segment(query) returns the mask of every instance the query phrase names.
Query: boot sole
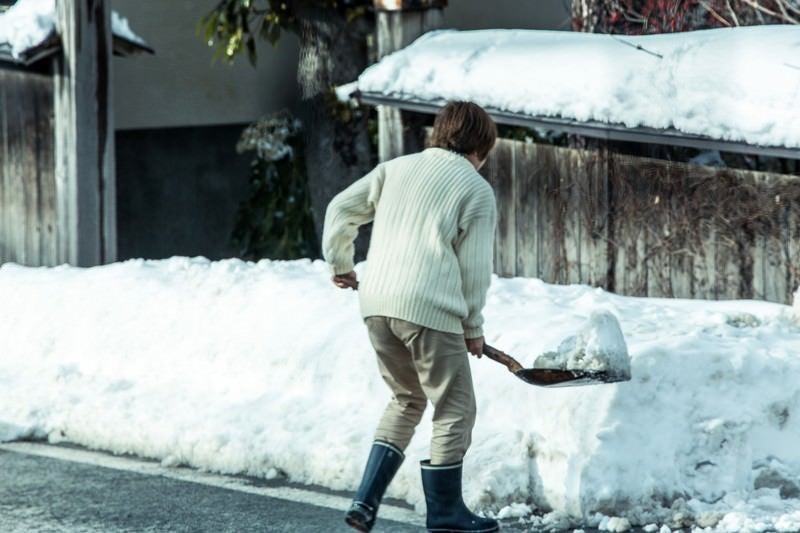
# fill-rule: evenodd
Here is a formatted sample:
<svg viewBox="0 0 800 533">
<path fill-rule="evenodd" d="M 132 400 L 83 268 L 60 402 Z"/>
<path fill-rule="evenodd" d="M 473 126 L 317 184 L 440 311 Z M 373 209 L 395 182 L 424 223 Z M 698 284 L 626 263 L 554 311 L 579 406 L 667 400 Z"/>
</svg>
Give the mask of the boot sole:
<svg viewBox="0 0 800 533">
<path fill-rule="evenodd" d="M 346 524 L 355 529 L 364 533 L 369 533 L 371 529 L 364 521 L 359 519 L 360 517 L 353 516 L 347 515 L 345 519 Z"/>
</svg>

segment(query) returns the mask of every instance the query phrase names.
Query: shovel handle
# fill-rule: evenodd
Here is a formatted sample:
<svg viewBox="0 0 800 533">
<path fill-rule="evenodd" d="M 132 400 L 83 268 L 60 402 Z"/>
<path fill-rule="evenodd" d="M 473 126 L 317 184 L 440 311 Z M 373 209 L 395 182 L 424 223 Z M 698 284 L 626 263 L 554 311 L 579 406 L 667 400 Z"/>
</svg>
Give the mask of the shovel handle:
<svg viewBox="0 0 800 533">
<path fill-rule="evenodd" d="M 507 367 L 510 372 L 515 373 L 523 369 L 522 365 L 512 357 L 504 352 L 484 343 L 483 350 L 483 354 L 495 361 Z"/>
</svg>

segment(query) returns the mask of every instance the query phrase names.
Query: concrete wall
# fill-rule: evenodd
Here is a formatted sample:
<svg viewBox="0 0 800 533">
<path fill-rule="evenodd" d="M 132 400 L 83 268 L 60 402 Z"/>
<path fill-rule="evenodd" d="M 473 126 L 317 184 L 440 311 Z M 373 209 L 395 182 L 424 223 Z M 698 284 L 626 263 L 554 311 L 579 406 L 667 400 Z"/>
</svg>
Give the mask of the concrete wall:
<svg viewBox="0 0 800 533">
<path fill-rule="evenodd" d="M 497 28 L 510 29 L 526 29 L 569 30 L 569 8 L 570 0 L 449 0 L 449 4 L 444 13 L 445 27 L 465 30 Z"/>
<path fill-rule="evenodd" d="M 246 198 L 249 187 L 249 172 L 252 153 L 238 155 L 234 147 L 244 125 L 206 127 L 164 128 L 153 130 L 129 130 L 117 132 L 117 190 L 118 256 L 120 260 L 142 257 L 155 259 L 173 256 L 203 256 L 213 259 L 235 256 L 237 251 L 230 245 L 235 213 L 240 202 Z"/>
<path fill-rule="evenodd" d="M 293 108 L 299 103 L 296 79 L 298 48 L 296 36 L 286 33 L 276 48 L 261 42 L 258 49 L 258 66 L 254 69 L 243 56 L 232 67 L 219 59 L 212 64 L 213 51 L 197 32 L 198 20 L 216 4 L 216 0 L 111 0 L 112 7 L 129 21 L 132 28 L 156 50 L 156 54 L 114 59 L 114 79 L 116 122 L 117 129 L 142 129 L 183 126 L 246 123 L 266 113 L 285 107 Z M 569 29 L 568 0 L 451 0 L 445 11 L 445 27 L 462 29 L 511 28 L 540 29 Z"/>
<path fill-rule="evenodd" d="M 175 255 L 202 256 L 217 259 L 237 255 L 230 241 L 236 209 L 247 193 L 251 153 L 240 155 L 235 152 L 236 141 L 246 125 L 263 115 L 287 107 L 297 107 L 296 73 L 298 58 L 297 39 L 291 34 L 283 35 L 277 49 L 266 43 L 259 44 L 257 68 L 253 68 L 244 56 L 231 66 L 220 60 L 212 63 L 214 50 L 206 45 L 197 31 L 198 22 L 215 4 L 217 0 L 111 0 L 112 7 L 128 20 L 134 32 L 143 37 L 156 53 L 113 59 L 117 156 L 118 256 L 120 260 L 139 257 L 158 259 Z"/>
<path fill-rule="evenodd" d="M 251 67 L 246 57 L 239 57 L 233 67 L 220 60 L 212 63 L 214 52 L 197 32 L 198 22 L 216 4 L 216 0 L 111 0 L 112 7 L 129 21 L 132 29 L 157 51 L 155 55 L 141 55 L 113 60 L 116 120 L 117 129 L 143 129 L 182 126 L 247 123 L 264 114 L 285 107 L 295 106 L 297 102 L 296 75 L 298 56 L 297 39 L 291 34 L 285 34 L 276 49 L 266 43 L 259 43 L 257 68 Z"/>
</svg>

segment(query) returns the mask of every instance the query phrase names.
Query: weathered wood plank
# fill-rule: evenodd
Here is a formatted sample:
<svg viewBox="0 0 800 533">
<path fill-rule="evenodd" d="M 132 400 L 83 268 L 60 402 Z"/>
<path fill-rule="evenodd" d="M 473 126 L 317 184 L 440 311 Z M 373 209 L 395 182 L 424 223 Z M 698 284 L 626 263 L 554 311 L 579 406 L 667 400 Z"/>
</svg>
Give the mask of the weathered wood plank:
<svg viewBox="0 0 800 533">
<path fill-rule="evenodd" d="M 789 302 L 800 281 L 800 177 L 691 165 L 617 154 L 613 155 L 503 140 L 492 164 L 492 174 L 502 167 L 503 158 L 513 162 L 513 194 L 497 175 L 491 178 L 496 187 L 500 212 L 509 210 L 502 204 L 514 202 L 514 223 L 509 213 L 501 214 L 504 237 L 498 237 L 498 273 L 509 275 L 508 262 L 515 257 L 516 275 L 540 278 L 551 283 L 587 283 L 608 288 L 622 294 L 711 299 L 764 298 L 772 301 Z M 512 245 L 507 235 L 517 233 Z"/>
<path fill-rule="evenodd" d="M 550 283 L 564 283 L 563 272 L 564 260 L 562 255 L 564 227 L 560 203 L 560 174 L 555 150 L 542 149 L 537 147 L 535 156 L 536 160 L 532 162 L 534 180 L 537 184 L 537 211 L 539 223 L 537 224 L 538 236 L 538 267 L 539 277 L 544 281 Z"/>
<path fill-rule="evenodd" d="M 563 237 L 561 244 L 564 261 L 562 279 L 564 283 L 580 283 L 584 281 L 582 274 L 582 262 L 581 251 L 584 231 L 580 214 L 582 204 L 586 202 L 581 188 L 586 182 L 588 177 L 586 162 L 591 156 L 591 152 L 583 151 L 572 154 L 562 154 L 557 158 L 559 179 L 559 203 L 564 226 Z"/>
<path fill-rule="evenodd" d="M 46 197 L 53 195 L 52 80 L 46 75 L 19 70 L 0 71 L 0 105 L 3 111 L 0 115 L 0 195 L 0 262 L 11 261 L 33 266 L 54 264 L 54 258 L 46 251 L 54 249 L 54 239 L 41 233 L 47 218 L 54 215 L 51 202 L 47 204 Z"/>
<path fill-rule="evenodd" d="M 516 266 L 516 258 L 517 254 L 516 243 L 517 224 L 516 217 L 515 162 L 514 153 L 516 146 L 512 141 L 504 140 L 499 140 L 492 152 L 490 164 L 491 177 L 497 200 L 498 212 L 495 253 L 495 272 L 499 275 L 505 277 L 512 277 L 517 275 Z"/>
<path fill-rule="evenodd" d="M 787 197 L 787 202 L 790 208 L 787 218 L 787 226 L 784 236 L 784 243 L 787 253 L 788 279 L 789 277 L 788 285 L 790 293 L 786 297 L 784 303 L 792 303 L 794 291 L 797 291 L 800 298 L 800 191 Z M 800 177 L 794 177 L 794 187 L 800 187 Z M 796 304 L 800 305 L 800 301 Z"/>
<path fill-rule="evenodd" d="M 43 77 L 37 92 L 37 97 L 35 123 L 38 169 L 38 178 L 36 232 L 39 250 L 37 264 L 49 266 L 57 264 L 57 243 L 54 230 L 56 213 L 54 163 L 53 105 L 53 84 L 52 79 Z"/>
<path fill-rule="evenodd" d="M 646 270 L 646 295 L 653 297 L 671 297 L 672 293 L 670 272 L 672 243 L 674 239 L 674 231 L 672 223 L 670 198 L 672 194 L 671 174 L 668 167 L 659 164 L 654 160 L 649 160 L 638 166 L 641 173 L 642 186 L 645 193 L 643 200 L 647 215 L 643 217 L 644 225 L 645 257 L 643 261 L 643 266 Z M 635 166 L 637 162 L 633 159 L 631 166 Z"/>
<path fill-rule="evenodd" d="M 516 142 L 514 173 L 515 179 L 515 203 L 514 208 L 516 215 L 516 269 L 517 275 L 527 277 L 541 277 L 539 253 L 540 255 L 539 226 L 541 222 L 541 216 L 540 179 L 543 172 L 548 172 L 544 168 L 548 147 Z"/>
<path fill-rule="evenodd" d="M 13 78 L 10 85 L 14 103 L 19 105 L 6 109 L 9 125 L 9 134 L 7 160 L 5 164 L 8 174 L 6 184 L 6 203 L 3 207 L 6 212 L 6 223 L 8 228 L 7 243 L 10 252 L 7 260 L 22 264 L 28 264 L 28 259 L 25 247 L 25 225 L 26 219 L 25 202 L 26 192 L 25 188 L 27 175 L 25 166 L 29 147 L 29 131 L 27 131 L 25 117 L 29 107 L 26 86 L 26 79 L 18 73 Z"/>
<path fill-rule="evenodd" d="M 110 111 L 112 103 L 110 65 L 112 54 L 111 42 L 110 5 L 106 0 L 57 0 L 56 26 L 62 42 L 63 53 L 54 61 L 55 143 L 55 160 L 57 195 L 59 260 L 84 267 L 114 261 L 116 257 L 116 242 L 113 115 Z"/>
<path fill-rule="evenodd" d="M 572 175 L 579 176 L 581 167 L 585 175 L 578 182 L 581 201 L 578 207 L 582 231 L 580 243 L 581 273 L 581 282 L 595 286 L 608 288 L 609 259 L 608 254 L 609 241 L 608 228 L 609 213 L 608 194 L 608 165 L 607 152 L 605 148 L 589 155 L 576 158 L 573 163 L 576 167 Z"/>
<path fill-rule="evenodd" d="M 637 296 L 647 296 L 647 218 L 641 213 L 649 207 L 648 202 L 652 202 L 640 173 L 631 166 L 631 158 L 615 154 L 611 157 L 610 174 L 613 190 L 614 230 L 613 230 L 616 247 L 614 288 L 616 292 Z"/>
<path fill-rule="evenodd" d="M 10 128 L 7 110 L 11 102 L 9 93 L 10 81 L 8 73 L 0 70 L 0 264 L 10 260 L 9 239 L 9 224 L 7 220 L 7 215 L 5 207 L 9 201 L 7 189 L 7 183 L 9 179 L 9 169 L 7 163 L 10 151 L 9 127 Z"/>
<path fill-rule="evenodd" d="M 689 223 L 693 218 L 692 200 L 693 196 L 692 181 L 690 166 L 686 165 L 673 165 L 671 175 L 671 194 L 664 200 L 669 203 L 670 229 L 674 243 L 671 249 L 669 277 L 671 293 L 670 297 L 685 298 L 691 298 L 694 283 L 695 267 L 695 258 L 700 254 L 699 239 L 698 235 L 701 230 L 698 225 Z"/>
<path fill-rule="evenodd" d="M 712 186 L 715 182 L 713 168 L 700 166 L 692 165 L 688 167 L 687 186 L 689 192 L 685 204 L 694 203 L 694 209 L 686 211 L 685 231 L 688 251 L 691 255 L 691 290 L 681 297 L 692 298 L 715 299 L 716 273 L 715 253 L 716 232 L 714 221 L 718 211 L 716 188 Z"/>
<path fill-rule="evenodd" d="M 6 253 L 6 247 L 5 243 L 6 237 L 6 227 L 3 210 L 5 203 L 5 179 L 6 171 L 4 162 L 7 157 L 7 119 L 5 109 L 7 108 L 6 83 L 3 79 L 3 75 L 0 71 L 0 266 L 5 261 Z"/>
</svg>

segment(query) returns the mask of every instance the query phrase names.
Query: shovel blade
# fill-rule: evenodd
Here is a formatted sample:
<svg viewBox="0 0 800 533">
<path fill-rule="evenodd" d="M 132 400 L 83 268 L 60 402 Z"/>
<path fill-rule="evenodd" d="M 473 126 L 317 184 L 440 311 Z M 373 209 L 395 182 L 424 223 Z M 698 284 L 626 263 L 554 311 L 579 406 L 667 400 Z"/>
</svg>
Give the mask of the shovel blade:
<svg viewBox="0 0 800 533">
<path fill-rule="evenodd" d="M 537 368 L 521 369 L 514 372 L 517 377 L 529 384 L 550 388 L 580 386 L 628 381 L 630 379 L 628 376 L 611 374 L 607 372 L 582 370 L 572 370 Z"/>
</svg>

